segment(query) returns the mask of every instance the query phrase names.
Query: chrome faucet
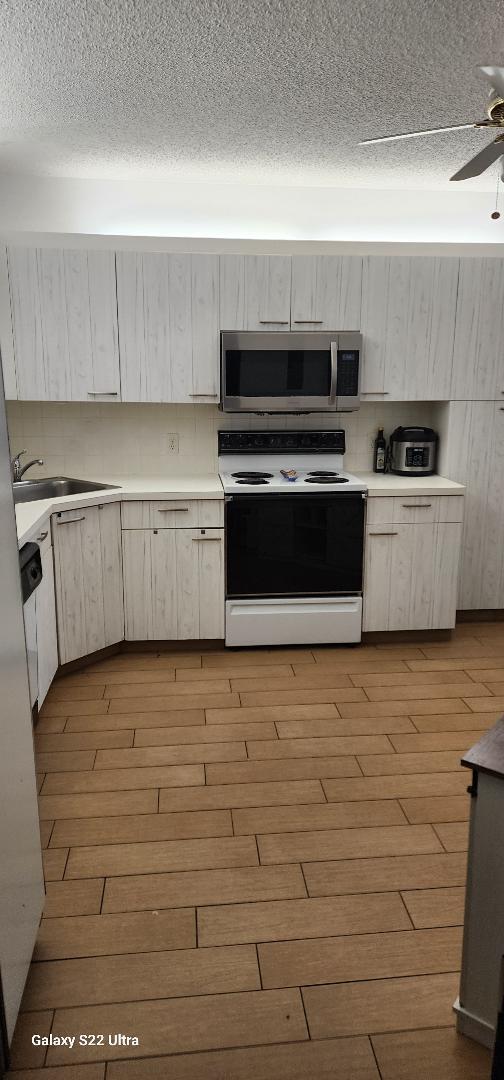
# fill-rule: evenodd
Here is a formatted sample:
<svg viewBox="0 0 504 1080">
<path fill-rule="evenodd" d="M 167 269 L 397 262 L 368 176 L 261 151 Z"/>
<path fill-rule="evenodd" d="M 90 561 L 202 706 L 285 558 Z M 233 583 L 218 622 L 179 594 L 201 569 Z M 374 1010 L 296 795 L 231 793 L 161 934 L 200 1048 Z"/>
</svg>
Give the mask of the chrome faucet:
<svg viewBox="0 0 504 1080">
<path fill-rule="evenodd" d="M 22 455 L 27 453 L 26 449 L 19 452 L 11 461 L 12 477 L 14 482 L 19 482 L 28 469 L 35 465 L 42 466 L 44 463 L 42 459 L 34 459 L 22 466 L 20 460 Z"/>
</svg>

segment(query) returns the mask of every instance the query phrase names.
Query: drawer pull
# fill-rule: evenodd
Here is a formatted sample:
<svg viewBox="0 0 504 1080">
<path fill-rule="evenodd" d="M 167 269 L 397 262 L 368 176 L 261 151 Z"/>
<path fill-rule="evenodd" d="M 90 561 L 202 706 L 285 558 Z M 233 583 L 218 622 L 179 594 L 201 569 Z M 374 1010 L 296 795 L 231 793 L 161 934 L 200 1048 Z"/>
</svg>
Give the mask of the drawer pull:
<svg viewBox="0 0 504 1080">
<path fill-rule="evenodd" d="M 289 325 L 289 320 L 272 320 L 263 319 L 259 320 L 260 324 L 271 325 Z"/>
<path fill-rule="evenodd" d="M 398 535 L 398 531 L 389 531 L 385 532 L 368 532 L 369 537 L 370 536 L 394 536 Z"/>
<path fill-rule="evenodd" d="M 118 391 L 88 391 L 88 396 L 118 396 Z"/>
<path fill-rule="evenodd" d="M 188 397 L 194 398 L 198 398 L 202 397 L 207 398 L 216 399 L 220 398 L 218 393 L 191 393 Z"/>
<path fill-rule="evenodd" d="M 293 321 L 296 324 L 322 324 L 324 320 L 314 319 L 297 319 Z"/>
<path fill-rule="evenodd" d="M 432 507 L 432 503 L 427 503 L 429 504 L 402 504 L 402 507 L 408 509 L 413 509 L 413 508 L 417 509 L 430 508 Z"/>
<path fill-rule="evenodd" d="M 389 392 L 387 391 L 383 391 L 379 390 L 375 391 L 365 391 L 361 390 L 360 393 L 361 396 L 369 395 L 382 396 L 389 396 Z"/>
<path fill-rule="evenodd" d="M 66 519 L 60 520 L 58 521 L 58 525 L 74 524 L 82 521 L 85 520 L 85 515 L 76 519 Z"/>
<path fill-rule="evenodd" d="M 193 542 L 218 542 L 220 543 L 222 539 L 221 537 L 194 537 L 192 538 Z"/>
<path fill-rule="evenodd" d="M 163 513 L 185 512 L 189 512 L 189 507 L 175 507 L 173 508 L 158 508 L 156 512 Z"/>
<path fill-rule="evenodd" d="M 46 539 L 48 535 L 48 531 L 44 531 L 36 538 L 38 543 L 42 542 Z"/>
</svg>

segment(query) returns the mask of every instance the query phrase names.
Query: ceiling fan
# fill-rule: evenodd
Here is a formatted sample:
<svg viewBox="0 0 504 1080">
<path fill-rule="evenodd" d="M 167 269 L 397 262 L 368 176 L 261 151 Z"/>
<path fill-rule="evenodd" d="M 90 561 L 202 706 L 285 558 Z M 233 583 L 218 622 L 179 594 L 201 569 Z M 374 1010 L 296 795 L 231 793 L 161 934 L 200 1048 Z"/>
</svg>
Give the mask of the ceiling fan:
<svg viewBox="0 0 504 1080">
<path fill-rule="evenodd" d="M 476 128 L 491 129 L 495 128 L 501 131 L 494 140 L 476 155 L 451 177 L 451 181 L 459 181 L 480 175 L 504 154 L 504 67 L 492 66 L 483 66 L 479 69 L 490 83 L 492 88 L 486 109 L 487 118 L 476 122 L 406 133 L 363 140 L 359 145 L 369 145 L 389 141 L 393 141 L 458 130 Z"/>
</svg>

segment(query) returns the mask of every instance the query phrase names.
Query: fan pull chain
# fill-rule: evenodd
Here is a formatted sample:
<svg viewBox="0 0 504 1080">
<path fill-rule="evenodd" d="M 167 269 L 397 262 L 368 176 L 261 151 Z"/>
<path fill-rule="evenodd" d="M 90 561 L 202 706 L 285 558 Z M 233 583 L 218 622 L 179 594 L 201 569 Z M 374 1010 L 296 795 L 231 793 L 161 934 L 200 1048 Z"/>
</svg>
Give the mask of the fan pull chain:
<svg viewBox="0 0 504 1080">
<path fill-rule="evenodd" d="M 497 177 L 496 193 L 495 204 L 495 208 L 491 215 L 491 220 L 498 220 L 501 216 L 500 212 L 498 208 L 500 189 L 500 182 L 501 180 L 500 167 Z"/>
</svg>

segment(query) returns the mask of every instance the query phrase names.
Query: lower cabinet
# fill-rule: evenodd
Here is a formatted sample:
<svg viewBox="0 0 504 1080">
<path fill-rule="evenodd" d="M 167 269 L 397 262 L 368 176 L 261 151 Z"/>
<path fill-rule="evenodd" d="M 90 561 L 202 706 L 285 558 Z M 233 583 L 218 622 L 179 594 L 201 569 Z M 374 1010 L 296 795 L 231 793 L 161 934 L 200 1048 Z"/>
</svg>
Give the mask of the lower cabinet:
<svg viewBox="0 0 504 1080">
<path fill-rule="evenodd" d="M 42 579 L 36 593 L 36 616 L 37 638 L 38 672 L 38 708 L 42 706 L 58 667 L 58 651 L 53 557 L 53 550 L 50 542 L 46 545 L 41 545 Z"/>
<path fill-rule="evenodd" d="M 166 528 L 162 529 L 125 529 L 122 534 L 124 579 L 125 631 L 126 640 L 164 640 L 215 639 L 224 637 L 224 530 L 220 528 Z"/>
<path fill-rule="evenodd" d="M 58 633 L 59 661 L 63 664 L 120 641 L 124 636 L 124 619 L 121 546 L 120 507 L 117 503 L 97 505 L 58 513 L 52 517 Z"/>
<path fill-rule="evenodd" d="M 450 628 L 455 625 L 456 617 L 458 576 L 462 526 L 461 520 L 439 520 L 440 517 L 456 519 L 462 516 L 463 496 L 416 498 L 369 499 L 365 541 L 363 631 L 383 631 Z"/>
</svg>

